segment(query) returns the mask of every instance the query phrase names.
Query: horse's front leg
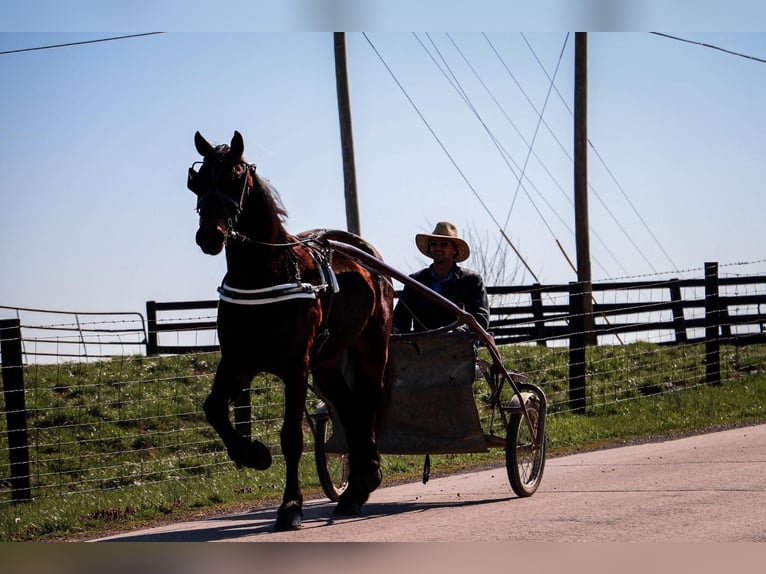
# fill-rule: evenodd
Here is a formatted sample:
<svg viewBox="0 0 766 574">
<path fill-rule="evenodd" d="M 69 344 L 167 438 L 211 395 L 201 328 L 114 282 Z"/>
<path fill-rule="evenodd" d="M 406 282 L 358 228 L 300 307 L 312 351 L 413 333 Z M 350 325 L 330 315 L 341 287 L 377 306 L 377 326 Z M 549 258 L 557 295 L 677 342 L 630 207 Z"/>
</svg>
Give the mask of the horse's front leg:
<svg viewBox="0 0 766 574">
<path fill-rule="evenodd" d="M 296 530 L 301 528 L 302 520 L 303 495 L 300 487 L 299 476 L 299 464 L 303 450 L 303 418 L 308 387 L 307 374 L 304 372 L 283 378 L 285 389 L 285 413 L 280 435 L 281 447 L 285 460 L 286 479 L 282 503 L 277 512 L 276 530 Z"/>
<path fill-rule="evenodd" d="M 227 363 L 223 357 L 216 372 L 211 392 L 204 403 L 203 407 L 208 421 L 221 438 L 225 445 L 230 459 L 240 465 L 260 470 L 264 470 L 270 467 L 272 460 L 271 453 L 267 447 L 258 441 L 251 441 L 237 432 L 231 423 L 229 416 L 229 407 L 241 391 L 248 386 L 253 377 L 239 373 L 230 369 Z"/>
</svg>

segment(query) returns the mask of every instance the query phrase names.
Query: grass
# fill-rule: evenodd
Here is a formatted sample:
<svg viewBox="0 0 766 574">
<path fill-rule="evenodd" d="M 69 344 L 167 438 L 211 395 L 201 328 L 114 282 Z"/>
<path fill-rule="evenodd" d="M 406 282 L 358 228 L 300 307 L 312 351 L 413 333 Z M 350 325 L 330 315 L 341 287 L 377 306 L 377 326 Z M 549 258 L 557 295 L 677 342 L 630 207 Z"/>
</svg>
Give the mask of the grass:
<svg viewBox="0 0 766 574">
<path fill-rule="evenodd" d="M 284 480 L 281 455 L 267 472 L 237 468 L 228 461 L 220 441 L 204 420 L 201 408 L 218 362 L 216 354 L 162 358 L 124 357 L 93 363 L 38 366 L 25 369 L 26 401 L 32 465 L 33 501 L 25 503 L 11 503 L 7 454 L 5 420 L 0 421 L 0 541 L 48 540 L 96 536 L 105 530 L 129 528 L 152 522 L 273 503 L 280 499 Z M 583 416 L 569 413 L 567 392 L 568 350 L 518 346 L 502 347 L 504 363 L 529 376 L 530 380 L 543 386 L 549 401 L 547 432 L 549 456 L 623 442 L 764 420 L 766 411 L 766 363 L 763 346 L 722 348 L 722 385 L 705 385 L 704 346 L 690 345 L 671 347 L 637 343 L 618 347 L 588 348 L 588 410 Z M 259 377 L 250 396 L 253 404 L 253 433 L 276 447 L 281 416 L 281 383 L 270 377 Z M 502 448 L 486 454 L 432 456 L 432 474 L 453 472 L 480 465 L 505 464 Z M 423 456 L 386 456 L 382 459 L 385 481 L 414 479 L 422 474 Z M 306 454 L 301 461 L 301 479 L 306 497 L 321 496 L 311 449 L 311 435 L 306 433 Z M 474 387 L 480 409 L 487 389 L 479 382 Z"/>
</svg>

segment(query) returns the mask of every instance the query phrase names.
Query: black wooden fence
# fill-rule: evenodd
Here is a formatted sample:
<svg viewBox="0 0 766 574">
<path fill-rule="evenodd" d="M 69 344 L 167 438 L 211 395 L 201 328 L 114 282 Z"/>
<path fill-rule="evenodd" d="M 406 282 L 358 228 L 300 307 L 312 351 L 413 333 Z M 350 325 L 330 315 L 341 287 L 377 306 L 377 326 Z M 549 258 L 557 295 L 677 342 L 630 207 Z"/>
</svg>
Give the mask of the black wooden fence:
<svg viewBox="0 0 766 574">
<path fill-rule="evenodd" d="M 652 339 L 662 344 L 713 341 L 723 338 L 736 344 L 748 344 L 766 341 L 766 312 L 761 311 L 766 304 L 766 276 L 719 277 L 717 263 L 707 263 L 704 278 L 593 283 L 592 287 L 595 336 L 600 343 L 622 343 L 626 336 L 639 339 L 653 333 Z M 490 329 L 497 344 L 572 345 L 572 339 L 585 335 L 579 324 L 582 316 L 582 285 L 574 282 L 566 284 L 487 287 L 491 305 Z M 216 300 L 178 302 L 147 302 L 147 355 L 216 351 L 218 347 L 214 340 Z M 209 342 L 183 341 L 183 334 L 198 334 L 202 331 L 209 331 Z M 180 312 L 207 310 L 207 317 L 178 319 Z M 169 335 L 173 336 L 177 342 L 163 339 Z"/>
<path fill-rule="evenodd" d="M 760 310 L 766 303 L 766 276 L 747 276 L 719 278 L 716 263 L 706 264 L 706 278 L 596 283 L 592 284 L 594 325 L 595 334 L 601 339 L 612 338 L 618 343 L 620 335 L 631 334 L 636 335 L 657 332 L 668 334 L 661 342 L 666 344 L 701 342 L 715 337 L 704 331 L 718 325 L 721 337 L 739 344 L 763 342 L 766 314 Z M 571 320 L 581 314 L 581 307 L 572 293 L 581 294 L 580 283 L 499 287 L 488 287 L 489 297 L 516 296 L 516 304 L 493 306 L 491 312 L 491 329 L 498 344 L 527 343 L 546 345 L 558 340 L 569 340 L 578 329 L 572 329 Z M 666 293 L 664 297 L 644 302 L 630 295 L 642 292 Z M 607 303 L 608 295 L 622 300 Z M 693 294 L 684 298 L 684 292 Z M 638 317 L 629 321 L 628 316 Z"/>
</svg>

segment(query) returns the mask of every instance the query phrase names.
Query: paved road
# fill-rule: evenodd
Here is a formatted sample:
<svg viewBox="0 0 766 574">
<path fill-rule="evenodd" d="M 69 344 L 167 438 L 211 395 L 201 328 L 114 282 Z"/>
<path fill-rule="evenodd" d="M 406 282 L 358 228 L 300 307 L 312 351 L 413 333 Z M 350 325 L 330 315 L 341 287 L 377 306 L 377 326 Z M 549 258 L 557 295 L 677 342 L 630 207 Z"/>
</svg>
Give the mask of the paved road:
<svg viewBox="0 0 766 574">
<path fill-rule="evenodd" d="M 510 489 L 504 468 L 434 479 L 424 486 L 421 482 L 381 488 L 372 495 L 361 517 L 335 519 L 332 515 L 333 505 L 325 500 L 306 503 L 303 529 L 296 532 L 272 532 L 275 507 L 237 515 L 180 523 L 114 536 L 100 540 L 149 541 L 324 541 L 399 542 L 415 541 L 462 542 L 478 541 L 597 542 L 766 541 L 766 424 L 683 438 L 552 458 L 548 460 L 540 489 L 530 498 L 518 499 Z"/>
</svg>

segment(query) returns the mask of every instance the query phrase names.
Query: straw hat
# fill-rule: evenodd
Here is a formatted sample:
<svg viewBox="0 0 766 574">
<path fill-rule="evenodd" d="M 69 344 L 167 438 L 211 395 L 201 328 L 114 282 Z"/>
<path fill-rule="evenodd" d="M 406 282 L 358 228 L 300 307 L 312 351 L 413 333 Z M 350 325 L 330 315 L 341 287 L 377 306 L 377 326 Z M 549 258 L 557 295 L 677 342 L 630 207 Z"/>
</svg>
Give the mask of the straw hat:
<svg viewBox="0 0 766 574">
<path fill-rule="evenodd" d="M 463 240 L 459 238 L 456 226 L 449 222 L 443 221 L 437 223 L 432 234 L 416 234 L 415 241 L 418 248 L 423 255 L 430 256 L 429 251 L 428 242 L 431 240 L 450 240 L 455 246 L 457 251 L 456 262 L 461 262 L 467 259 L 470 255 L 470 249 L 467 243 Z"/>
</svg>

